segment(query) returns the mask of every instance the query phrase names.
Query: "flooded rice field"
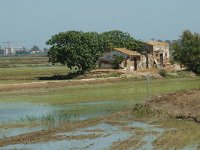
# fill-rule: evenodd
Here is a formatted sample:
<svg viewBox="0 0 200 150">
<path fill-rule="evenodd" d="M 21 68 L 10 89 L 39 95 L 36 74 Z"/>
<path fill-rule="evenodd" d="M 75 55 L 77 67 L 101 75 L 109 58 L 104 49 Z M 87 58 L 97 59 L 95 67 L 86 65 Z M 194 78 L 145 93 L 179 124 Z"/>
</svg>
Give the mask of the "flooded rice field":
<svg viewBox="0 0 200 150">
<path fill-rule="evenodd" d="M 96 102 L 89 102 L 73 104 L 51 105 L 44 104 L 24 103 L 9 103 L 1 102 L 0 104 L 0 139 L 4 137 L 16 136 L 17 135 L 34 131 L 42 130 L 54 127 L 58 127 L 61 122 L 66 121 L 73 121 L 84 120 L 110 114 L 111 113 L 116 110 L 111 108 L 111 104 L 115 106 L 115 103 L 111 101 L 98 101 Z M 39 126 L 35 127 L 36 126 L 32 125 L 28 127 L 24 126 L 22 127 L 18 126 L 18 124 L 29 123 L 27 124 L 34 123 L 35 122 L 52 122 L 49 124 L 43 124 Z M 8 127 L 7 124 L 13 124 L 13 129 L 12 127 Z M 117 110 L 120 107 L 116 107 Z M 2 125 L 4 128 L 1 127 Z"/>
<path fill-rule="evenodd" d="M 163 136 L 166 134 L 175 132 L 177 129 L 172 126 L 166 126 L 161 123 L 153 123 L 150 121 L 137 121 L 129 114 L 117 119 L 112 119 L 112 114 L 125 109 L 125 102 L 115 101 L 98 101 L 94 102 L 89 102 L 73 104 L 59 104 L 55 105 L 32 103 L 10 103 L 0 102 L 0 150 L 8 150 L 13 149 L 18 150 L 25 149 L 36 150 L 40 149 L 45 150 L 65 149 L 74 150 L 78 149 L 91 150 L 96 149 L 100 150 L 130 149 L 147 150 L 155 149 L 156 144 L 161 145 Z M 198 150 L 198 144 L 193 144 L 189 143 L 181 146 L 182 148 L 188 150 Z M 84 126 L 81 125 L 81 121 L 88 120 L 89 122 L 98 117 L 102 118 L 93 124 L 88 124 Z M 73 126 L 76 122 L 80 122 L 80 126 L 71 128 L 66 127 L 70 124 Z M 39 136 L 34 140 L 35 135 Z M 132 104 L 127 102 L 126 105 Z M 63 129 L 63 122 L 64 124 L 65 129 Z M 104 119 L 108 117 L 110 119 Z"/>
<path fill-rule="evenodd" d="M 26 102 L 20 103 L 9 103 L 1 102 L 0 105 L 0 123 L 4 123 L 16 121 L 30 120 L 39 119 L 53 119 L 57 120 L 62 119 L 67 119 L 68 121 L 73 120 L 83 120 L 94 117 L 104 114 L 108 113 L 111 107 L 111 105 L 114 106 L 116 102 L 108 101 L 99 101 L 95 102 L 89 102 L 73 104 L 60 104 L 54 105 L 44 104 L 24 103 Z M 92 107 L 93 108 L 96 108 L 95 113 L 90 113 L 89 110 L 93 111 Z M 101 106 L 107 106 L 105 107 L 101 108 L 103 107 Z"/>
<path fill-rule="evenodd" d="M 43 150 L 49 149 L 47 150 L 52 149 L 52 150 L 57 149 L 67 148 L 68 149 L 86 149 L 90 150 L 97 149 L 110 149 L 114 148 L 113 143 L 115 143 L 127 140 L 131 138 L 133 139 L 137 139 L 141 138 L 141 141 L 146 143 L 137 149 L 153 149 L 152 142 L 160 136 L 164 131 L 164 129 L 157 127 L 155 127 L 145 123 L 135 122 L 130 122 L 126 124 L 122 126 L 118 125 L 113 125 L 106 123 L 101 123 L 97 125 L 85 128 L 79 129 L 75 131 L 72 132 L 60 133 L 54 136 L 62 136 L 62 137 L 67 139 L 68 140 L 55 141 L 45 142 L 47 143 L 32 144 L 22 145 L 24 144 L 11 145 L 3 148 L 6 149 L 45 149 Z M 137 130 L 146 133 L 142 138 L 138 135 L 136 134 Z"/>
<path fill-rule="evenodd" d="M 0 109 L 0 123 L 10 122 L 15 121 L 19 121 L 27 118 L 28 117 L 34 116 L 35 117 L 41 117 L 47 114 L 52 113 L 53 109 L 51 107 L 43 105 L 36 105 L 29 103 L 9 103 L 1 102 Z"/>
</svg>

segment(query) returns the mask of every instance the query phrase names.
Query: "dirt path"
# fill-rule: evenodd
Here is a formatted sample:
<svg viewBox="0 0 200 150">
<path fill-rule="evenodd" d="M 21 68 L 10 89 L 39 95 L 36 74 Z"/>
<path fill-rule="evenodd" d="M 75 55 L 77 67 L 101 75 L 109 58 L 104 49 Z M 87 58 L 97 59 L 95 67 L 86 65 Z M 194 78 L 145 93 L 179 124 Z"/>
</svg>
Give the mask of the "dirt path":
<svg viewBox="0 0 200 150">
<path fill-rule="evenodd" d="M 94 78 L 88 79 L 70 80 L 63 80 L 55 81 L 57 80 L 52 81 L 48 81 L 34 82 L 25 83 L 11 84 L 0 84 L 0 92 L 7 92 L 14 91 L 27 90 L 43 88 L 53 88 L 58 87 L 71 86 L 75 85 L 90 84 L 106 83 L 111 82 L 116 82 L 122 79 L 119 78 L 111 77 L 109 78 Z"/>
<path fill-rule="evenodd" d="M 150 100 L 145 102 L 145 103 L 143 106 L 147 107 L 156 112 L 162 112 L 166 113 L 171 116 L 175 118 L 182 119 L 189 119 L 193 120 L 197 122 L 200 122 L 200 90 L 193 90 L 191 91 L 182 91 L 174 93 L 161 95 L 153 98 Z"/>
</svg>

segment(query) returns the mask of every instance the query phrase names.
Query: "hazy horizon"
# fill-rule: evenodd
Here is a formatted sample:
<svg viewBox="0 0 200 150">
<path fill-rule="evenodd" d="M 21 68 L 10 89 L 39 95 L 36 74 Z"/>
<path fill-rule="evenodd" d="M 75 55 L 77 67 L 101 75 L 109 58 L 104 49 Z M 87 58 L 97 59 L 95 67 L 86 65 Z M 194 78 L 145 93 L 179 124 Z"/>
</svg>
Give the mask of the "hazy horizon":
<svg viewBox="0 0 200 150">
<path fill-rule="evenodd" d="M 60 32 L 71 30 L 86 31 L 103 32 L 111 30 L 119 30 L 130 33 L 134 38 L 144 40 L 142 41 L 147 41 L 153 38 L 164 40 L 173 40 L 178 38 L 182 31 L 188 29 L 194 32 L 200 32 L 200 22 L 199 17 L 200 11 L 198 8 L 200 5 L 200 1 L 196 0 L 192 0 L 188 1 L 184 0 L 153 0 L 149 1 L 143 0 L 120 0 L 116 1 L 112 0 L 86 0 L 82 1 L 78 0 L 50 0 L 52 1 L 44 0 L 1 0 L 0 11 L 1 26 L 0 31 L 0 45 L 3 46 L 2 42 L 7 41 L 26 41 L 16 44 L 30 48 L 35 44 L 41 48 L 46 47 L 45 43 L 51 36 Z"/>
</svg>

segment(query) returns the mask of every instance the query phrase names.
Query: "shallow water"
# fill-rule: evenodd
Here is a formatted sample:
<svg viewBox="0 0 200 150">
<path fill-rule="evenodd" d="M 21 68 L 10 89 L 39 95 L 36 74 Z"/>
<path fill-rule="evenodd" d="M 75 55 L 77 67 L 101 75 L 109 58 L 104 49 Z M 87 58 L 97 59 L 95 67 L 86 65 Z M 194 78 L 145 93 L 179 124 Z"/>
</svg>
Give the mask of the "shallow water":
<svg viewBox="0 0 200 150">
<path fill-rule="evenodd" d="M 0 139 L 3 139 L 8 137 L 20 135 L 26 133 L 30 133 L 35 131 L 39 131 L 47 129 L 48 128 L 44 127 L 38 126 L 40 127 L 30 127 L 16 128 L 2 129 L 0 129 Z"/>
<path fill-rule="evenodd" d="M 80 106 L 83 111 L 85 108 L 94 106 L 95 107 L 98 105 L 103 105 L 114 104 L 114 102 L 110 101 L 99 101 L 95 102 L 91 102 L 72 104 L 50 105 L 44 104 L 24 103 L 10 103 L 0 102 L 0 124 L 3 123 L 26 120 L 27 119 L 37 119 L 44 118 L 49 115 L 53 115 L 55 116 L 54 119 L 58 118 L 59 114 L 61 114 L 60 117 L 62 114 L 63 113 L 68 114 L 72 116 L 73 119 L 76 116 L 77 121 L 78 120 L 82 120 L 90 118 L 96 117 L 99 115 L 105 114 L 106 113 L 105 111 L 103 112 L 97 110 L 98 113 L 89 114 L 82 112 L 75 114 L 76 110 L 80 109 Z M 105 107 L 104 111 L 106 109 Z"/>
<path fill-rule="evenodd" d="M 113 104 L 115 102 L 109 101 L 98 101 L 96 102 L 90 102 L 73 104 L 51 105 L 28 103 L 10 103 L 0 102 L 0 124 L 5 123 L 10 123 L 18 121 L 28 120 L 35 119 L 46 119 L 44 118 L 50 116 L 55 117 L 52 119 L 69 119 L 69 120 L 73 118 L 77 120 L 84 120 L 90 118 L 96 117 L 102 114 L 106 114 L 109 112 L 104 110 L 108 109 L 106 107 L 102 108 L 99 108 L 95 111 L 98 113 L 87 113 L 87 108 L 99 105 L 109 106 L 109 104 Z M 81 111 L 77 111 L 81 109 Z M 101 109 L 105 111 L 101 111 L 101 110 Z"/>
<path fill-rule="evenodd" d="M 83 135 L 89 135 L 93 134 L 97 135 L 97 137 L 92 139 L 87 138 L 80 140 L 73 139 L 71 140 L 65 140 L 54 142 L 51 141 L 46 143 L 32 144 L 22 145 L 24 144 L 10 145 L 3 148 L 6 149 L 33 149 L 31 150 L 40 149 L 46 150 L 63 149 L 83 149 L 92 150 L 96 149 L 101 150 L 110 149 L 112 146 L 114 142 L 118 142 L 126 140 L 134 136 L 137 138 L 137 136 L 134 132 L 133 130 L 129 131 L 125 130 L 122 129 L 125 127 L 130 127 L 141 128 L 145 130 L 146 131 L 158 131 L 159 135 L 155 135 L 149 134 L 145 135 L 141 140 L 146 142 L 147 143 L 140 148 L 138 149 L 153 149 L 152 142 L 158 138 L 164 131 L 164 129 L 150 125 L 145 123 L 135 122 L 131 122 L 127 124 L 122 126 L 118 125 L 112 125 L 105 123 L 98 124 L 98 125 L 85 128 L 79 129 L 75 131 L 71 132 L 56 134 L 68 137 L 77 137 Z"/>
<path fill-rule="evenodd" d="M 52 107 L 47 106 L 43 105 L 37 105 L 30 103 L 7 103 L 1 102 L 0 105 L 0 123 L 6 123 L 10 122 L 19 121 L 26 118 L 26 117 L 31 116 L 39 117 L 43 116 L 52 112 Z"/>
<path fill-rule="evenodd" d="M 25 122 L 40 121 L 48 121 L 52 122 L 51 127 L 54 126 L 59 126 L 59 124 L 63 121 L 70 121 L 85 120 L 90 118 L 94 118 L 100 116 L 106 115 L 111 113 L 113 112 L 108 110 L 111 108 L 111 104 L 115 106 L 115 103 L 111 101 L 99 101 L 95 102 L 90 102 L 73 104 L 51 105 L 44 104 L 26 103 L 10 103 L 0 102 L 0 125 L 3 124 L 16 124 Z M 0 128 L 0 138 L 14 136 L 19 135 L 23 133 L 28 133 L 28 132 L 41 130 L 50 128 L 48 127 L 50 126 L 46 126 L 42 127 L 16 128 L 4 129 Z M 118 109 L 117 106 L 116 109 Z"/>
<path fill-rule="evenodd" d="M 31 132 L 36 131 L 48 129 L 50 127 L 59 126 L 59 123 L 63 121 L 70 121 L 83 120 L 96 117 L 110 114 L 118 110 L 123 107 L 120 102 L 106 101 L 98 101 L 96 102 L 90 102 L 73 104 L 51 105 L 44 104 L 22 103 L 0 103 L 0 124 L 8 123 L 12 124 L 16 124 L 17 122 L 30 121 L 35 119 L 41 121 L 44 119 L 50 119 L 49 121 L 54 123 L 50 126 L 47 125 L 34 127 L 12 128 L 5 129 L 0 127 L 0 140 L 9 137 Z M 91 135 L 96 135 L 96 137 L 92 139 L 86 138 L 80 140 L 76 139 L 57 141 L 50 141 L 45 143 L 31 144 L 21 144 L 11 145 L 1 148 L 0 150 L 11 149 L 29 149 L 33 150 L 42 149 L 46 150 L 63 149 L 86 149 L 91 150 L 96 149 L 100 150 L 109 149 L 112 147 L 113 143 L 118 143 L 133 137 L 138 138 L 134 130 L 134 129 L 141 128 L 145 132 L 144 136 L 139 138 L 141 143 L 145 143 L 141 147 L 137 148 L 140 150 L 147 149 L 149 150 L 154 149 L 153 142 L 161 136 L 165 131 L 165 129 L 147 123 L 132 121 L 128 122 L 122 126 L 118 125 L 112 125 L 105 123 L 98 124 L 98 125 L 76 130 L 76 131 L 64 133 L 59 133 L 58 135 L 69 137 L 75 137 Z M 190 145 L 184 148 L 190 150 L 197 149 L 197 146 Z M 122 129 L 125 127 L 134 127 L 133 130 L 129 131 Z M 135 149 L 133 146 L 129 149 Z"/>
</svg>

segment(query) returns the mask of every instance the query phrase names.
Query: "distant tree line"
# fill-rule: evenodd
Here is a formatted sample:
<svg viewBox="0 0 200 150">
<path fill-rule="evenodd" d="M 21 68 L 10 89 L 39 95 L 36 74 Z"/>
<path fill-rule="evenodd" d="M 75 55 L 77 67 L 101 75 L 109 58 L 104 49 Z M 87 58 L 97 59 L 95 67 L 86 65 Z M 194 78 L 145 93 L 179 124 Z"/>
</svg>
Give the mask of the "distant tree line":
<svg viewBox="0 0 200 150">
<path fill-rule="evenodd" d="M 37 45 L 33 45 L 33 47 L 29 49 L 29 50 L 23 47 L 23 49 L 19 51 L 16 51 L 16 55 L 25 55 L 39 53 L 47 53 L 48 51 L 48 49 L 47 48 L 43 48 L 43 50 L 40 49 Z"/>
<path fill-rule="evenodd" d="M 77 73 L 78 72 L 84 72 L 94 67 L 96 62 L 103 53 L 110 50 L 115 47 L 125 47 L 132 50 L 141 50 L 141 47 L 143 47 L 143 43 L 140 41 L 135 39 L 128 33 L 123 32 L 118 30 L 115 30 L 111 31 L 101 33 L 93 32 L 72 31 L 62 32 L 58 34 L 52 36 L 46 43 L 46 44 L 51 46 L 48 52 L 49 61 L 53 63 L 60 63 L 67 66 L 72 69 L 72 68 L 76 68 Z"/>
</svg>

